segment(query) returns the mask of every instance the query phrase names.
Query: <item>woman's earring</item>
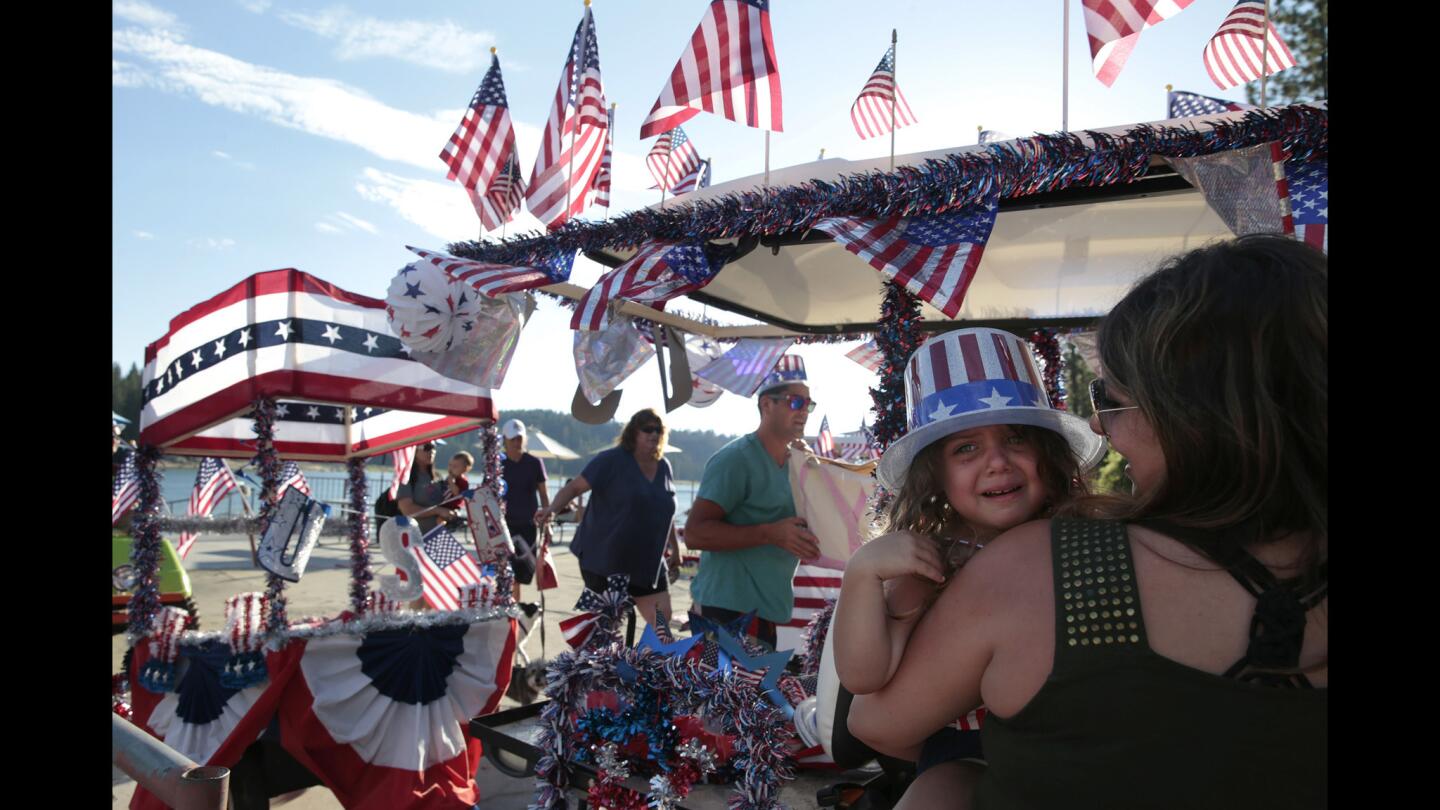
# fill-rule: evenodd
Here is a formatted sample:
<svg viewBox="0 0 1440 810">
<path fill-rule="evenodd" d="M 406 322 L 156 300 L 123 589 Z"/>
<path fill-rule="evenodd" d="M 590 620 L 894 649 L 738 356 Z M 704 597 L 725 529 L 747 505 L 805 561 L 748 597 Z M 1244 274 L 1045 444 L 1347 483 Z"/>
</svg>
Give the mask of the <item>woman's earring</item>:
<svg viewBox="0 0 1440 810">
<path fill-rule="evenodd" d="M 936 503 L 938 499 L 938 494 L 933 494 L 927 498 L 927 503 L 931 505 Z"/>
</svg>

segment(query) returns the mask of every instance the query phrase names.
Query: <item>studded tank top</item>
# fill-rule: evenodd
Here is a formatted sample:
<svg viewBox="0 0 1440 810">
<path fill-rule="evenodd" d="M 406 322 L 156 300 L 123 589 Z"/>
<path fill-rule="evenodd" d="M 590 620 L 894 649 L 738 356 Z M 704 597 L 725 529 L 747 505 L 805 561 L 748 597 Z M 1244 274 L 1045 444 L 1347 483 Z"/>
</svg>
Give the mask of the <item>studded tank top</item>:
<svg viewBox="0 0 1440 810">
<path fill-rule="evenodd" d="M 1162 657 L 1149 649 L 1125 524 L 1111 521 L 1057 519 L 1051 523 L 1057 636 L 1052 673 L 1037 694 L 1014 717 L 987 716 L 981 733 L 989 766 L 978 787 L 976 806 L 988 810 L 1016 808 L 1226 808 L 1230 810 L 1327 807 L 1327 689 L 1281 688 L 1200 671 Z"/>
</svg>

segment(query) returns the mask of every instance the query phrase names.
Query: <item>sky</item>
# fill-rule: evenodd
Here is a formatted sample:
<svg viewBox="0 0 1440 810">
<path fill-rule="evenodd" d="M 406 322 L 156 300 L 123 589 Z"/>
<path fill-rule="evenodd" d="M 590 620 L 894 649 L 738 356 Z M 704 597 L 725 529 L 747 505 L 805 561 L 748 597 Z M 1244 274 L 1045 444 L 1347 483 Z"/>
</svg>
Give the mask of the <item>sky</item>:
<svg viewBox="0 0 1440 810">
<path fill-rule="evenodd" d="M 406 244 L 441 250 L 450 242 L 480 237 L 478 217 L 438 157 L 498 48 L 523 170 L 527 177 L 583 4 L 581 0 L 510 2 L 115 1 L 112 8 L 112 358 L 123 370 L 142 363 L 144 347 L 164 334 L 170 318 L 259 271 L 294 267 L 358 293 L 383 298 L 390 279 L 412 259 Z M 771 135 L 772 168 L 827 158 L 868 159 L 888 154 L 889 138 L 861 140 L 850 123 L 849 108 L 898 29 L 897 81 L 919 121 L 897 132 L 897 154 L 974 144 L 979 126 L 1017 136 L 1061 131 L 1064 0 L 888 0 L 772 0 L 770 14 L 782 84 L 785 131 Z M 708 3 L 703 0 L 596 0 L 593 4 L 606 97 L 617 104 L 612 215 L 658 202 L 643 158 L 654 140 L 640 141 L 639 128 Z M 1113 88 L 1094 79 L 1079 0 L 1069 3 L 1069 129 L 1116 126 L 1165 119 L 1165 86 L 1244 102 L 1244 88 L 1220 91 L 1204 72 L 1201 50 L 1233 4 L 1228 0 L 1198 0 L 1177 16 L 1145 32 Z M 568 311 L 543 297 L 521 337 L 508 377 L 493 395 L 497 407 L 567 410 L 576 382 Z M 806 363 L 817 409 L 808 428 L 814 434 L 823 415 L 837 434 L 855 430 L 868 415 L 875 376 L 842 355 L 856 343 L 796 347 Z M 712 158 L 716 183 L 763 171 L 764 134 L 703 112 L 683 126 L 702 156 Z M 683 407 L 665 417 L 672 428 L 743 434 L 756 425 L 754 402 L 727 393 L 708 408 Z M 644 407 L 664 408 L 653 359 L 626 381 L 617 419 Z M 738 324 L 744 320 L 682 298 L 667 309 Z M 588 288 L 603 268 L 580 257 L 571 281 Z M 509 225 L 511 234 L 541 227 L 527 212 Z"/>
</svg>

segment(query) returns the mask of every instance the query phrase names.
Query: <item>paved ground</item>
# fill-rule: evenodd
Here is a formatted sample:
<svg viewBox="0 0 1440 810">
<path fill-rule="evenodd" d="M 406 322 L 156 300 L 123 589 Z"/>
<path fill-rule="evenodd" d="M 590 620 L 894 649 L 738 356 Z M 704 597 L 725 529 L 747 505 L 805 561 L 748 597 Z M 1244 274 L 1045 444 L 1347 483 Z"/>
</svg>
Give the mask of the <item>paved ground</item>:
<svg viewBox="0 0 1440 810">
<path fill-rule="evenodd" d="M 203 630 L 214 630 L 223 625 L 224 600 L 240 592 L 264 590 L 265 572 L 252 564 L 248 538 L 242 535 L 204 535 L 186 560 Z M 313 553 L 302 581 L 287 587 L 288 609 L 292 621 L 304 616 L 333 616 L 348 607 L 349 549 L 342 537 L 326 537 Z M 560 587 L 545 592 L 546 653 L 552 656 L 565 649 L 558 622 L 575 614 L 573 608 L 583 588 L 576 559 L 564 544 L 566 533 L 554 550 Z M 477 776 L 485 809 L 523 810 L 533 798 L 534 780 L 518 780 L 503 775 L 482 759 Z M 288 800 L 274 799 L 271 804 L 299 810 L 329 810 L 342 807 L 327 788 L 315 786 Z M 114 771 L 113 806 L 127 806 L 136 786 L 124 773 Z M 688 578 L 671 587 L 674 614 L 683 616 L 690 604 Z M 112 637 L 113 671 L 118 671 L 125 651 L 124 634 Z M 540 633 L 537 627 L 524 647 L 533 660 L 541 658 Z M 538 601 L 538 591 L 525 586 L 522 599 Z M 507 696 L 500 705 L 501 710 L 518 705 Z"/>
</svg>

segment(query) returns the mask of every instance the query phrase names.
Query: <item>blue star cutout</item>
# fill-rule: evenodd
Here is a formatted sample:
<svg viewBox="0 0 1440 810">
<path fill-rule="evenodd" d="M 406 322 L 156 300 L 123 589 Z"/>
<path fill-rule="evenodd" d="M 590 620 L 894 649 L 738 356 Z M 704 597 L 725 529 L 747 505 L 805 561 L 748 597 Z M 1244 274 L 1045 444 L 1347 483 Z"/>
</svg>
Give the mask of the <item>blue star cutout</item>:
<svg viewBox="0 0 1440 810">
<path fill-rule="evenodd" d="M 645 629 L 636 645 L 636 649 L 648 649 L 653 650 L 660 654 L 679 658 L 684 656 L 694 645 L 703 641 L 703 635 L 693 635 L 682 640 L 666 644 L 660 641 L 653 625 L 647 622 L 645 625 Z"/>
</svg>

